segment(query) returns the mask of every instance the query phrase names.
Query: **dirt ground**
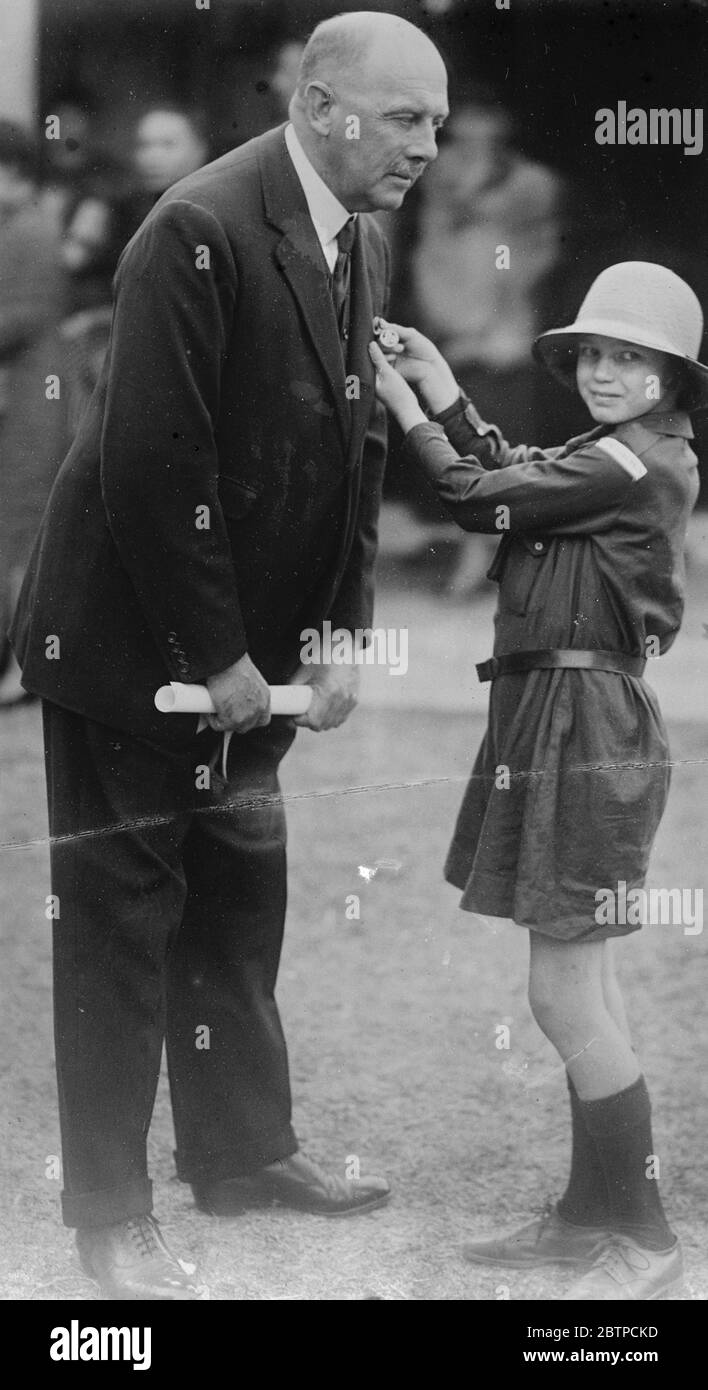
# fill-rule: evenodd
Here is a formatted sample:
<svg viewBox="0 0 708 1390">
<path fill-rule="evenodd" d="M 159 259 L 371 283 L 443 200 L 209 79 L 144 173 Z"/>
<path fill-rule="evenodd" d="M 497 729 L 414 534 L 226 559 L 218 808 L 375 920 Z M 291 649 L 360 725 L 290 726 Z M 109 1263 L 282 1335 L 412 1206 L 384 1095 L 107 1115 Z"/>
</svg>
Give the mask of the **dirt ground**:
<svg viewBox="0 0 708 1390">
<path fill-rule="evenodd" d="M 282 1210 L 261 1211 L 226 1223 L 197 1214 L 189 1190 L 174 1179 L 169 1105 L 163 1076 L 150 1138 L 157 1213 L 178 1253 L 199 1262 L 215 1300 L 530 1300 L 559 1297 L 570 1281 L 566 1274 L 477 1269 L 459 1259 L 463 1240 L 526 1219 L 562 1189 L 569 1154 L 568 1111 L 563 1073 L 532 1019 L 525 998 L 527 935 L 511 925 L 486 922 L 458 911 L 456 893 L 441 881 L 441 866 L 465 778 L 482 731 L 480 719 L 448 713 L 360 709 L 346 728 L 328 735 L 301 734 L 283 770 L 290 831 L 290 907 L 279 994 L 290 1050 L 297 1129 L 304 1149 L 341 1172 L 355 1156 L 362 1170 L 386 1172 L 395 1188 L 390 1207 L 364 1217 L 339 1222 Z M 95 1299 L 95 1287 L 81 1275 L 58 1211 L 59 1181 L 47 1174 L 59 1149 L 52 1059 L 46 833 L 38 707 L 6 713 L 0 723 L 0 907 L 6 941 L 4 1005 L 0 1016 L 4 1131 L 1 1297 L 20 1300 Z M 686 1300 L 708 1297 L 708 1178 L 704 1160 L 706 1099 L 705 967 L 707 934 L 686 936 L 681 927 L 653 927 L 619 944 L 619 960 L 638 1048 L 652 1093 L 664 1201 L 686 1250 Z M 675 766 L 672 795 L 651 865 L 653 883 L 699 887 L 703 880 L 707 819 L 705 726 L 671 724 Z M 511 1049 L 496 1049 L 498 1023 L 511 1026 Z M 347 919 L 346 900 L 353 893 L 360 898 L 360 920 Z"/>
</svg>

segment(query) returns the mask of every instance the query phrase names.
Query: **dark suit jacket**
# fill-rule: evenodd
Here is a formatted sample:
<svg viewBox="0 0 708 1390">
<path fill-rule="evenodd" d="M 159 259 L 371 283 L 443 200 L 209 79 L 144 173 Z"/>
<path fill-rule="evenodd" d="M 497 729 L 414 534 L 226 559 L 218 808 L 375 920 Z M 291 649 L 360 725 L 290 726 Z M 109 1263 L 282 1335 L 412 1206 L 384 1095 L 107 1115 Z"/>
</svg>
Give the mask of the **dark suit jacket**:
<svg viewBox="0 0 708 1390">
<path fill-rule="evenodd" d="M 27 688 L 67 708 L 142 736 L 179 743 L 195 731 L 192 716 L 158 716 L 152 707 L 155 688 L 170 679 L 198 683 L 247 652 L 270 682 L 285 681 L 298 664 L 301 630 L 329 618 L 336 627 L 370 625 L 377 518 L 385 456 L 385 414 L 376 401 L 368 351 L 373 315 L 386 312 L 388 250 L 373 216 L 361 215 L 352 259 L 352 308 L 347 378 L 329 289 L 327 267 L 280 126 L 180 181 L 162 197 L 123 253 L 116 275 L 113 327 L 105 367 L 79 432 L 57 478 L 30 563 L 12 634 Z"/>
</svg>

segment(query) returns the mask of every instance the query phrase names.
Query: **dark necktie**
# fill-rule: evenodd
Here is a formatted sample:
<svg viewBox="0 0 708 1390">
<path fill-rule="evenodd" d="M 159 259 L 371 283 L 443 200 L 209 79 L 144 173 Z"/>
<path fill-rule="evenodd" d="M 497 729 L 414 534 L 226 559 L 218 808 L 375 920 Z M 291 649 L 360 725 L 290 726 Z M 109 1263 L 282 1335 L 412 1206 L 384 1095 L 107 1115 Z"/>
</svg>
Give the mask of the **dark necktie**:
<svg viewBox="0 0 708 1390">
<path fill-rule="evenodd" d="M 352 216 L 344 225 L 337 236 L 338 251 L 336 263 L 332 274 L 331 289 L 340 336 L 345 346 L 349 333 L 351 266 L 351 253 L 356 234 L 356 218 Z"/>
</svg>

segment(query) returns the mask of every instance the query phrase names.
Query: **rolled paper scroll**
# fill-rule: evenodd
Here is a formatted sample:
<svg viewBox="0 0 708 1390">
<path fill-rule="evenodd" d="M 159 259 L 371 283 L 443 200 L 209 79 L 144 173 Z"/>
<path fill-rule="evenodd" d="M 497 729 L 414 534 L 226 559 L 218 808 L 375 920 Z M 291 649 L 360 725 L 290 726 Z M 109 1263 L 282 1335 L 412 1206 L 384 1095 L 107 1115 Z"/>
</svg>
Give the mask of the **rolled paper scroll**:
<svg viewBox="0 0 708 1390">
<path fill-rule="evenodd" d="M 214 706 L 207 687 L 203 685 L 173 682 L 157 689 L 154 699 L 155 707 L 162 713 L 184 713 L 204 715 L 215 713 Z M 308 685 L 300 684 L 270 686 L 271 714 L 292 716 L 306 713 L 312 699 L 312 690 Z"/>
</svg>

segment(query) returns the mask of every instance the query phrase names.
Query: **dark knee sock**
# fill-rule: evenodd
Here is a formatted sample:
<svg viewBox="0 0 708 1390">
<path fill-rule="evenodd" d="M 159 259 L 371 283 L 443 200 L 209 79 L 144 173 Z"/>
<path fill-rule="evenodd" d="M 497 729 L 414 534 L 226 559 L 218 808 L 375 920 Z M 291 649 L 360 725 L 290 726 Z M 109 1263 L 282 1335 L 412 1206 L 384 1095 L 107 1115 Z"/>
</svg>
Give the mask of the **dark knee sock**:
<svg viewBox="0 0 708 1390">
<path fill-rule="evenodd" d="M 667 1250 L 675 1242 L 675 1236 L 668 1225 L 660 1198 L 657 1180 L 647 1176 L 648 1159 L 653 1153 L 650 1099 L 644 1079 L 641 1075 L 635 1083 L 614 1095 L 595 1100 L 578 1102 L 588 1133 L 594 1140 L 598 1157 L 603 1169 L 608 1191 L 610 1222 L 612 1229 L 632 1236 L 648 1249 Z"/>
<path fill-rule="evenodd" d="M 571 1078 L 567 1074 L 567 1081 L 570 1099 L 572 1128 L 571 1169 L 566 1190 L 557 1204 L 557 1209 L 562 1218 L 574 1224 L 589 1226 L 608 1226 L 610 1219 L 609 1199 L 604 1170 L 599 1158 L 594 1140 L 586 1126 L 581 1102 Z"/>
</svg>

